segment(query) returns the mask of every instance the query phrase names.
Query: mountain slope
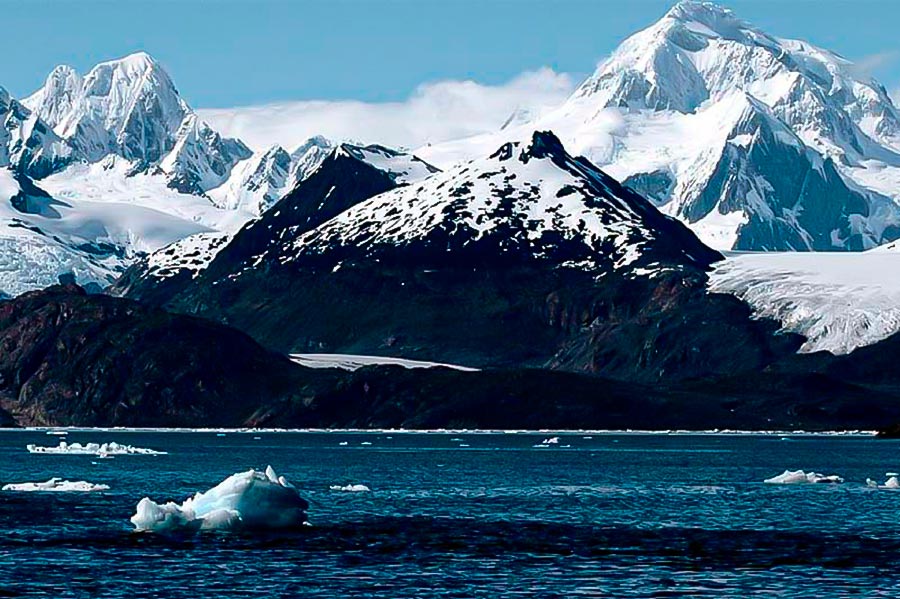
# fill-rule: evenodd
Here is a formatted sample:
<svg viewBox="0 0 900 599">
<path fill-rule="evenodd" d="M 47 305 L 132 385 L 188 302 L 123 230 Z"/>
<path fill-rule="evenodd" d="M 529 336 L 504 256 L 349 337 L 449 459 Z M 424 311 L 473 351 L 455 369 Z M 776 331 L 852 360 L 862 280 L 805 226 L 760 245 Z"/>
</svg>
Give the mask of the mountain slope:
<svg viewBox="0 0 900 599">
<path fill-rule="evenodd" d="M 423 176 L 436 169 L 413 157 L 379 146 L 356 146 L 343 143 L 320 161 L 318 155 L 327 142 L 320 138 L 311 140 L 294 152 L 297 161 L 287 177 L 300 176 L 304 169 L 314 167 L 311 173 L 303 177 L 294 189 L 257 220 L 247 224 L 234 237 L 205 234 L 192 237 L 156 252 L 132 268 L 116 283 L 110 292 L 164 304 L 199 277 L 211 282 L 252 268 L 261 272 L 278 267 L 277 254 L 281 247 L 304 232 L 317 226 L 364 199 L 393 188 L 405 181 Z M 273 283 L 278 277 L 262 276 L 263 287 Z"/>
<path fill-rule="evenodd" d="M 207 229 L 201 225 L 140 205 L 111 201 L 96 202 L 55 198 L 23 174 L 0 168 L 0 294 L 14 295 L 56 283 L 61 276 L 72 279 L 83 285 L 107 286 L 142 252 L 152 251 L 181 238 Z"/>
<path fill-rule="evenodd" d="M 303 370 L 284 357 L 267 351 L 241 333 L 201 319 L 172 315 L 126 300 L 97 295 L 89 296 L 76 286 L 55 286 L 0 303 L 0 343 L 5 349 L 0 358 L 0 410 L 16 423 L 32 425 L 129 426 L 207 426 L 236 425 L 250 418 L 259 405 L 272 401 L 284 401 L 303 391 L 303 384 L 316 378 L 314 372 L 303 378 Z"/>
<path fill-rule="evenodd" d="M 290 154 L 280 146 L 276 145 L 241 162 L 234 168 L 228 181 L 208 194 L 215 204 L 224 208 L 245 210 L 258 216 L 262 214 L 313 172 L 333 149 L 335 144 L 320 136 L 311 138 L 302 144 Z"/>
<path fill-rule="evenodd" d="M 249 157 L 251 153 L 240 141 L 223 138 L 201 122 L 180 95 L 166 71 L 147 53 L 136 53 L 123 58 L 98 64 L 83 77 L 67 66 L 57 67 L 48 77 L 43 87 L 22 102 L 45 122 L 73 148 L 78 158 L 93 163 L 112 155 L 119 156 L 131 163 L 133 172 L 141 172 L 158 167 L 166 176 L 172 188 L 190 193 L 202 193 L 223 183 L 236 162 Z"/>
<path fill-rule="evenodd" d="M 363 163 L 339 151 L 260 220 L 243 229 L 199 274 L 172 288 L 146 278 L 123 278 L 115 287 L 119 293 L 160 302 L 175 310 L 205 315 L 245 330 L 263 343 L 280 350 L 339 352 L 399 356 L 478 366 L 535 366 L 643 380 L 751 369 L 795 350 L 801 341 L 793 336 L 773 336 L 774 324 L 751 320 L 749 309 L 736 298 L 707 295 L 705 270 L 722 256 L 704 246 L 688 229 L 583 159 L 570 156 L 551 133 L 536 133 L 523 140 L 507 142 L 489 156 L 399 187 L 388 176 L 358 167 Z M 720 341 L 724 335 L 733 340 L 726 352 Z"/>
<path fill-rule="evenodd" d="M 708 244 L 719 249 L 788 250 L 863 250 L 893 239 L 900 235 L 900 157 L 898 141 L 900 114 L 883 87 L 845 59 L 804 42 L 775 38 L 739 19 L 731 11 L 713 4 L 688 0 L 678 3 L 658 22 L 626 39 L 571 96 L 565 104 L 526 126 L 556 131 L 569 150 L 583 155 L 652 200 L 665 212 L 687 223 Z M 458 142 L 448 153 L 475 153 L 486 141 L 474 138 L 469 144 Z M 449 155 L 444 147 L 418 149 L 424 159 Z"/>
<path fill-rule="evenodd" d="M 29 177 L 40 178 L 64 167 L 73 160 L 73 149 L 32 111 L 10 96 L 6 90 L 0 87 L 0 159 L 0 167 L 9 167 Z"/>
</svg>

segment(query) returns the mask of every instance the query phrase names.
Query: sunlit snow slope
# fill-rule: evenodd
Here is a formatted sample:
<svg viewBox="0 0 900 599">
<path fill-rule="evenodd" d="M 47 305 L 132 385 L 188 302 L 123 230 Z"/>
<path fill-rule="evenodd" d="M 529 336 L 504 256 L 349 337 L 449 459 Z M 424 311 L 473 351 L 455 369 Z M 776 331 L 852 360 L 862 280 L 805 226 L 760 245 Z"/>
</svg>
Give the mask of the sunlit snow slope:
<svg viewBox="0 0 900 599">
<path fill-rule="evenodd" d="M 773 318 L 781 322 L 785 330 L 802 334 L 808 339 L 800 351 L 809 352 L 825 350 L 838 354 L 848 353 L 858 347 L 874 343 L 900 330 L 900 276 L 900 252 L 880 248 L 868 252 L 856 253 L 753 253 L 729 255 L 725 261 L 716 264 L 711 274 L 710 290 L 734 294 L 750 304 L 758 316 Z"/>
</svg>

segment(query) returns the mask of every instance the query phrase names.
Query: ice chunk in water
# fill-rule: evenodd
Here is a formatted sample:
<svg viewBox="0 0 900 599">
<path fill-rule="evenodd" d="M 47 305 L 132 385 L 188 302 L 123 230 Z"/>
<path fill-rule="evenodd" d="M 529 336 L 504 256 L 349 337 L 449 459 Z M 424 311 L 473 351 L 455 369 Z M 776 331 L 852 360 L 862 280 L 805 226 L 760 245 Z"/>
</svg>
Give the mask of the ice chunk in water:
<svg viewBox="0 0 900 599">
<path fill-rule="evenodd" d="M 334 491 L 353 492 L 368 492 L 371 490 L 368 486 L 361 484 L 349 484 L 344 486 L 336 485 L 330 486 L 330 490 Z"/>
<path fill-rule="evenodd" d="M 15 483 L 7 484 L 2 487 L 2 491 L 35 492 L 88 492 L 109 490 L 110 486 L 103 484 L 96 484 L 85 481 L 70 481 L 55 477 L 45 482 L 35 482 Z"/>
<path fill-rule="evenodd" d="M 782 474 L 765 480 L 764 482 L 770 484 L 804 484 L 827 483 L 844 483 L 843 478 L 836 475 L 831 475 L 827 476 L 813 472 L 808 473 L 802 470 L 793 471 L 785 470 Z"/>
<path fill-rule="evenodd" d="M 232 475 L 210 490 L 197 494 L 180 504 L 169 502 L 161 505 L 147 498 L 141 499 L 131 520 L 138 531 L 159 531 L 217 529 L 267 530 L 296 528 L 306 524 L 308 504 L 300 495 L 296 488 L 279 475 L 269 465 L 264 472 L 253 470 Z"/>
<path fill-rule="evenodd" d="M 79 443 L 68 443 L 65 441 L 60 441 L 59 445 L 55 447 L 51 446 L 47 447 L 30 444 L 25 447 L 30 453 L 45 454 L 91 455 L 103 457 L 115 455 L 164 455 L 166 452 L 126 445 L 121 445 L 115 442 L 105 443 L 100 444 L 96 443 L 88 443 L 83 445 Z"/>
<path fill-rule="evenodd" d="M 866 484 L 869 487 L 875 488 L 894 489 L 900 489 L 900 479 L 898 479 L 897 474 L 889 477 L 886 482 L 882 485 L 880 485 L 875 481 L 867 477 Z"/>
</svg>

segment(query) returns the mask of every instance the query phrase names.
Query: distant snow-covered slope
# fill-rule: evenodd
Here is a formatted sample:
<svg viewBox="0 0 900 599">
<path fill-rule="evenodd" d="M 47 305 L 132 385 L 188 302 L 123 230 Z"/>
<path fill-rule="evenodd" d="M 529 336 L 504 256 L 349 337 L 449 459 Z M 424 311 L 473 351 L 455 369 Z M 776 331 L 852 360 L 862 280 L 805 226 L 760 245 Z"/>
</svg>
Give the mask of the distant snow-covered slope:
<svg viewBox="0 0 900 599">
<path fill-rule="evenodd" d="M 53 206 L 52 211 L 34 213 L 10 200 L 17 192 L 0 197 L 0 215 L 9 226 L 0 245 L 0 264 L 6 265 L 6 273 L 0 280 L 0 292 L 13 294 L 55 282 L 60 274 L 73 274 L 77 280 L 107 285 L 137 258 L 199 232 L 226 239 L 249 220 L 258 216 L 319 164 L 331 144 L 319 137 L 302 145 L 294 155 L 256 157 L 238 140 L 225 138 L 202 121 L 186 103 L 161 65 L 144 52 L 98 64 L 84 76 L 65 66 L 56 67 L 39 90 L 20 102 L 0 87 L 0 169 L 10 169 L 7 177 L 44 199 L 31 201 L 29 206 Z"/>
<path fill-rule="evenodd" d="M 61 275 L 72 276 L 81 284 L 94 283 L 102 287 L 110 284 L 141 251 L 152 251 L 183 237 L 206 229 L 201 225 L 137 204 L 112 201 L 67 201 L 54 198 L 21 174 L 16 174 L 8 169 L 0 169 L 0 293 L 13 296 L 29 290 L 56 283 Z"/>
<path fill-rule="evenodd" d="M 0 86 L 0 167 L 10 167 L 28 176 L 39 178 L 65 167 L 73 160 L 74 152 L 67 142 L 60 137 L 32 111 L 9 95 L 5 89 Z"/>
<path fill-rule="evenodd" d="M 710 3 L 685 0 L 673 7 L 660 21 L 628 38 L 562 106 L 526 126 L 556 131 L 571 152 L 583 155 L 658 204 L 666 212 L 688 223 L 706 243 L 721 249 L 770 250 L 862 250 L 900 236 L 900 114 L 883 87 L 841 57 L 804 42 L 775 38 L 739 19 L 731 11 Z M 416 153 L 439 166 L 476 155 L 487 142 L 483 136 L 419 149 Z"/>
<path fill-rule="evenodd" d="M 727 256 L 726 260 L 717 264 L 710 275 L 710 291 L 734 294 L 748 303 L 759 317 L 777 319 L 785 330 L 807 336 L 801 352 L 829 351 L 836 354 L 846 354 L 858 347 L 872 344 L 900 331 L 900 279 L 894 274 L 900 272 L 900 254 L 895 250 L 878 248 L 867 252 L 854 253 L 838 252 L 740 253 Z"/>
<path fill-rule="evenodd" d="M 213 284 L 219 277 L 230 278 L 249 268 L 264 270 L 274 268 L 282 250 L 304 232 L 332 218 L 356 203 L 382 191 L 426 177 L 438 170 L 413 156 L 381 146 L 360 146 L 344 143 L 325 153 L 331 143 L 321 138 L 314 138 L 301 145 L 291 156 L 277 146 L 267 153 L 269 159 L 247 164 L 246 178 L 236 181 L 236 186 L 247 180 L 254 181 L 239 208 L 264 210 L 272 197 L 265 193 L 290 189 L 271 207 L 238 231 L 227 228 L 225 233 L 201 233 L 163 247 L 131 267 L 113 289 L 113 293 L 165 303 L 186 286 Z M 205 272 L 211 264 L 215 272 L 212 276 Z M 200 275 L 205 275 L 203 282 L 194 282 Z"/>
<path fill-rule="evenodd" d="M 244 210 L 256 215 L 260 215 L 280 199 L 319 166 L 335 145 L 319 135 L 306 141 L 291 153 L 277 144 L 262 152 L 258 152 L 235 167 L 229 179 L 224 184 L 208 193 L 215 204 L 223 208 Z"/>
</svg>

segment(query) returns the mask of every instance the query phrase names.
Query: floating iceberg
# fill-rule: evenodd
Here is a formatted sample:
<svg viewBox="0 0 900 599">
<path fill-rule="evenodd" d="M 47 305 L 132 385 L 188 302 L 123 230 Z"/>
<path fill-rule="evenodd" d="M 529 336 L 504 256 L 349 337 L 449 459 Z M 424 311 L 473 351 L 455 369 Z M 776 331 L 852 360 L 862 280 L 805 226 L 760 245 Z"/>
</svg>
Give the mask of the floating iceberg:
<svg viewBox="0 0 900 599">
<path fill-rule="evenodd" d="M 889 477 L 886 482 L 882 485 L 878 485 L 878 483 L 871 479 L 867 479 L 866 483 L 868 487 L 876 488 L 893 489 L 900 489 L 900 479 L 898 479 L 897 474 Z"/>
<path fill-rule="evenodd" d="M 371 490 L 368 486 L 361 484 L 350 484 L 343 486 L 337 485 L 329 486 L 330 490 L 334 491 L 351 492 L 368 492 Z"/>
<path fill-rule="evenodd" d="M 84 481 L 70 481 L 55 477 L 45 482 L 32 482 L 7 484 L 2 487 L 2 491 L 35 492 L 88 492 L 108 490 L 110 487 L 103 484 L 96 484 Z"/>
<path fill-rule="evenodd" d="M 167 531 L 213 529 L 218 530 L 228 530 L 232 529 L 255 530 L 293 529 L 307 524 L 307 513 L 308 503 L 302 498 L 296 488 L 268 466 L 264 472 L 253 470 L 232 475 L 210 490 L 197 494 L 180 504 L 170 502 L 160 505 L 145 497 L 137 504 L 136 513 L 130 520 L 137 530 L 160 532 Z"/>
<path fill-rule="evenodd" d="M 786 470 L 782 474 L 765 480 L 764 482 L 768 484 L 804 484 L 827 483 L 843 483 L 844 479 L 836 475 L 832 475 L 826 476 L 818 473 L 812 472 L 807 473 L 802 470 L 792 471 Z"/>
<path fill-rule="evenodd" d="M 98 444 L 99 443 L 88 443 L 84 445 L 77 443 L 70 444 L 65 441 L 60 441 L 59 445 L 55 447 L 43 447 L 32 444 L 26 445 L 27 449 L 30 453 L 49 454 L 92 455 L 103 457 L 118 455 L 165 455 L 166 452 L 120 444 L 114 442 Z"/>
</svg>

